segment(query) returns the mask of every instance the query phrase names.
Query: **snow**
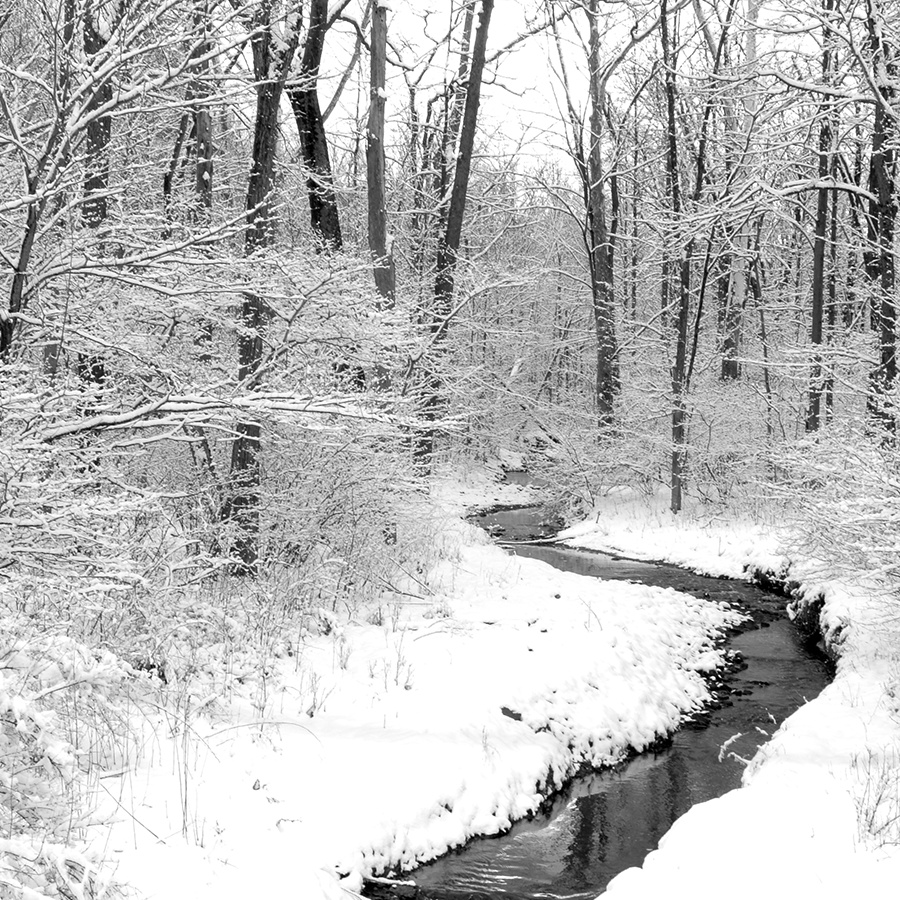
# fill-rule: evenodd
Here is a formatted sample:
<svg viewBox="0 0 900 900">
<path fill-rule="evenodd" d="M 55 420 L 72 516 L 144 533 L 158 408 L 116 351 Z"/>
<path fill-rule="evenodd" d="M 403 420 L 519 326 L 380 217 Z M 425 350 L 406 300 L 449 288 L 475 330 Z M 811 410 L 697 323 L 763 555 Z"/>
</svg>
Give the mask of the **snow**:
<svg viewBox="0 0 900 900">
<path fill-rule="evenodd" d="M 780 536 L 775 526 L 731 517 L 727 519 L 708 513 L 699 504 L 686 515 L 673 515 L 668 509 L 666 496 L 661 494 L 651 497 L 638 496 L 628 490 L 618 490 L 599 501 L 589 518 L 561 532 L 559 537 L 578 547 L 616 552 L 633 559 L 664 561 L 708 575 L 736 578 L 743 578 L 750 561 L 762 568 L 778 569 L 784 564 L 784 556 L 778 551 Z"/>
<path fill-rule="evenodd" d="M 472 508 L 536 502 L 535 490 L 499 482 L 500 472 L 522 463 L 509 453 L 491 469 L 452 472 L 432 493 L 437 561 L 430 570 L 412 573 L 407 589 L 368 605 L 310 611 L 299 620 L 276 623 L 260 656 L 198 643 L 191 665 L 163 687 L 150 674 L 129 675 L 113 657 L 86 655 L 57 635 L 10 653 L 1 687 L 10 715 L 33 736 L 47 765 L 69 772 L 85 752 L 56 737 L 44 702 L 79 689 L 100 716 L 116 715 L 116 739 L 93 763 L 81 858 L 141 897 L 203 900 L 290 895 L 322 900 L 351 897 L 367 875 L 402 872 L 478 835 L 496 834 L 531 812 L 582 765 L 606 766 L 666 735 L 709 697 L 702 675 L 723 661 L 716 639 L 737 615 L 715 603 L 666 589 L 590 579 L 506 554 L 459 517 Z M 711 574 L 740 575 L 749 566 L 762 566 L 800 583 L 807 600 L 824 595 L 820 621 L 840 658 L 834 683 L 788 718 L 746 768 L 743 787 L 689 810 L 645 861 L 613 879 L 607 894 L 615 899 L 892 896 L 900 871 L 900 628 L 882 584 L 829 571 L 827 562 L 786 557 L 771 523 L 729 519 L 700 506 L 674 518 L 660 501 L 618 493 L 563 535 L 571 543 L 646 558 L 672 560 Z M 241 627 L 236 607 L 222 613 L 222 629 Z M 36 847 L 15 844 L 0 852 L 27 857 Z M 52 868 L 55 847 L 47 845 L 41 865 Z"/>
<path fill-rule="evenodd" d="M 99 779 L 94 843 L 117 865 L 116 877 L 146 897 L 200 900 L 289 895 L 316 900 L 332 900 L 360 887 L 363 875 L 409 868 L 477 835 L 498 833 L 531 811 L 582 764 L 608 765 L 668 734 L 709 696 L 701 672 L 722 662 L 715 638 L 738 616 L 720 605 L 667 589 L 600 581 L 558 571 L 538 561 L 510 557 L 457 517 L 464 507 L 534 500 L 533 493 L 472 472 L 448 482 L 438 491 L 446 550 L 443 560 L 420 581 L 421 597 L 347 617 L 324 614 L 291 641 L 292 652 L 269 660 L 265 677 L 245 677 L 229 696 L 185 693 L 181 708 L 135 714 L 141 737 L 128 765 Z"/>
<path fill-rule="evenodd" d="M 839 656 L 834 683 L 788 718 L 746 768 L 742 788 L 694 807 L 677 822 L 640 867 L 627 870 L 612 881 L 604 897 L 625 900 L 660 897 L 716 898 L 893 896 L 900 873 L 900 828 L 900 704 L 898 700 L 900 625 L 884 586 L 859 575 L 851 580 L 830 570 L 827 561 L 789 559 L 779 551 L 778 531 L 770 525 L 713 519 L 701 507 L 675 519 L 658 502 L 621 494 L 605 500 L 589 519 L 563 533 L 576 546 L 619 551 L 631 556 L 671 561 L 709 574 L 735 576 L 753 567 L 773 570 L 800 584 L 805 598 L 824 597 L 821 620 L 825 636 Z"/>
</svg>

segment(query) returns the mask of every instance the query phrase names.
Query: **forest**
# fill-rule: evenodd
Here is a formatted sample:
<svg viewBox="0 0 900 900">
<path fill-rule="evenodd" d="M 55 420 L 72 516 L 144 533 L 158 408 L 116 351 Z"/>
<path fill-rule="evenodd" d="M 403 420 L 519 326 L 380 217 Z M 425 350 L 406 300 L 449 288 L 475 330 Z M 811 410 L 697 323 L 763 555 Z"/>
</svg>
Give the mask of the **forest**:
<svg viewBox="0 0 900 900">
<path fill-rule="evenodd" d="M 366 662 L 385 698 L 419 689 L 401 627 L 406 604 L 447 619 L 457 585 L 445 571 L 472 540 L 444 503 L 448 485 L 479 488 L 483 472 L 527 469 L 557 517 L 589 521 L 617 497 L 648 506 L 667 527 L 752 527 L 779 539 L 775 569 L 784 581 L 867 583 L 884 601 L 878 622 L 895 622 L 900 511 L 896 271 L 900 129 L 900 5 L 887 0 L 125 0 L 0 0 L 0 829 L 0 896 L 74 898 L 123 895 L 100 831 L 111 797 L 126 830 L 153 832 L 123 774 L 167 757 L 176 796 L 167 827 L 211 855 L 217 826 L 192 798 L 211 734 L 267 742 L 264 723 L 279 720 L 278 666 L 292 670 L 297 715 L 317 723 L 331 692 L 320 670 L 305 669 L 310 643 L 328 638 L 331 669 L 349 672 L 354 623 L 390 630 L 390 659 Z M 425 855 L 409 848 L 381 857 L 322 849 L 309 870 L 330 864 L 344 881 L 297 889 L 312 900 L 360 889 L 362 876 L 402 872 Z M 155 856 L 146 854 L 128 878 L 150 897 Z M 822 628 L 837 642 L 854 618 L 841 607 Z M 900 794 L 897 756 L 880 774 L 882 793 Z M 207 896 L 188 877 L 184 897 Z"/>
</svg>

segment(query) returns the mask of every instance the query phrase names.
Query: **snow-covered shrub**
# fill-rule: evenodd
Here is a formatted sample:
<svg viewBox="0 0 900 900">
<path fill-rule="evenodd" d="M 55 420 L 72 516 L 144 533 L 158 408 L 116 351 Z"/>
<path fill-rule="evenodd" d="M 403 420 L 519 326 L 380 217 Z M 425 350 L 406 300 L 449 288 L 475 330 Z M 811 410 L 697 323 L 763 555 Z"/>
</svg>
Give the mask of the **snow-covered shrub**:
<svg viewBox="0 0 900 900">
<path fill-rule="evenodd" d="M 269 536 L 268 555 L 281 572 L 292 568 L 304 576 L 298 587 L 308 604 L 346 609 L 406 580 L 404 570 L 419 563 L 430 555 L 428 510 L 408 474 L 403 451 L 389 435 L 369 435 L 347 425 L 339 433 L 303 432 L 296 428 L 277 436 L 267 457 L 266 531 Z"/>
<path fill-rule="evenodd" d="M 848 427 L 834 426 L 785 450 L 779 457 L 784 479 L 776 488 L 778 494 L 791 500 L 796 511 L 793 532 L 799 548 L 805 556 L 828 562 L 830 567 L 888 580 L 895 585 L 900 577 L 900 557 L 897 553 L 897 535 L 900 524 L 900 451 L 890 443 L 873 440 L 872 436 Z"/>
<path fill-rule="evenodd" d="M 854 794 L 859 832 L 863 841 L 878 847 L 900 844 L 900 755 L 894 747 L 878 752 L 870 748 L 867 752 L 853 759 L 853 767 L 857 777 Z"/>
<path fill-rule="evenodd" d="M 132 670 L 108 650 L 92 650 L 58 630 L 36 631 L 30 617 L 5 606 L 0 617 L 0 755 L 3 761 L 0 777 L 0 815 L 4 824 L 0 850 L 5 885 L 36 897 L 100 897 L 108 894 L 108 885 L 101 874 L 102 861 L 76 849 L 85 828 L 92 823 L 89 800 L 101 770 L 127 765 L 137 751 L 128 719 L 128 683 Z"/>
<path fill-rule="evenodd" d="M 0 864 L 4 870 L 0 880 L 0 886 L 14 893 L 0 893 L 4 897 L 22 897 L 28 900 L 96 900 L 124 896 L 122 889 L 114 883 L 94 854 L 83 852 L 55 842 L 20 838 L 0 839 Z"/>
</svg>

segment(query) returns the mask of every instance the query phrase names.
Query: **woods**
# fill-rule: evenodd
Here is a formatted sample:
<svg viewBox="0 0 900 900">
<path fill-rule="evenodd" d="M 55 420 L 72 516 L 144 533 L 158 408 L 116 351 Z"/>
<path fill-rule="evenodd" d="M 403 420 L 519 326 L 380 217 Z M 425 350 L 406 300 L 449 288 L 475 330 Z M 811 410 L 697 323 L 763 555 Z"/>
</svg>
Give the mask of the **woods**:
<svg viewBox="0 0 900 900">
<path fill-rule="evenodd" d="M 423 592 L 424 574 L 443 552 L 429 505 L 444 474 L 512 458 L 547 481 L 561 515 L 577 518 L 611 495 L 664 496 L 670 511 L 790 517 L 801 545 L 841 566 L 865 565 L 896 578 L 893 500 L 896 496 L 898 163 L 900 156 L 900 8 L 890 0 L 529 0 L 515 7 L 492 0 L 390 5 L 382 0 L 49 0 L 0 2 L 0 266 L 0 587 L 10 645 L 52 622 L 104 671 L 90 702 L 102 705 L 137 670 L 186 679 L 216 628 L 241 630 L 231 603 L 240 593 L 246 621 L 329 623 L 341 611 Z M 23 771 L 2 788 L 22 807 L 52 795 L 42 833 L 62 845 L 68 838 L 65 794 L 79 764 L 39 749 L 42 727 L 3 713 L 8 742 Z M 28 672 L 17 689 L 37 707 L 43 688 Z M 25 773 L 36 759 L 47 767 L 49 788 Z M 8 837 L 33 832 L 24 815 Z"/>
</svg>

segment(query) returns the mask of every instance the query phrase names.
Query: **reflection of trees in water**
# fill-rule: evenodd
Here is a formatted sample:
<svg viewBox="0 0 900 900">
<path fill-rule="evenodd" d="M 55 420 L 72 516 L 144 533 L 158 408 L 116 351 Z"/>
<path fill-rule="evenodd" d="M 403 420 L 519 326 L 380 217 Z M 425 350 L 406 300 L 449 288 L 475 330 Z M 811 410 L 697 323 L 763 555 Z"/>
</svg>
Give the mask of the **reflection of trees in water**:
<svg viewBox="0 0 900 900">
<path fill-rule="evenodd" d="M 564 878 L 566 885 L 574 888 L 595 883 L 595 878 L 590 877 L 598 862 L 606 860 L 606 848 L 608 832 L 606 814 L 606 793 L 579 798 L 574 805 L 570 813 L 573 821 L 570 831 L 572 837 L 565 855 Z"/>
<path fill-rule="evenodd" d="M 648 850 L 655 847 L 677 818 L 689 809 L 693 802 L 694 787 L 690 775 L 690 768 L 680 752 L 669 752 L 657 760 L 644 778 L 610 781 L 601 792 L 578 799 L 569 813 L 572 822 L 568 831 L 570 838 L 564 857 L 564 873 L 561 880 L 567 889 L 602 888 L 616 874 L 629 866 L 641 864 Z"/>
</svg>

